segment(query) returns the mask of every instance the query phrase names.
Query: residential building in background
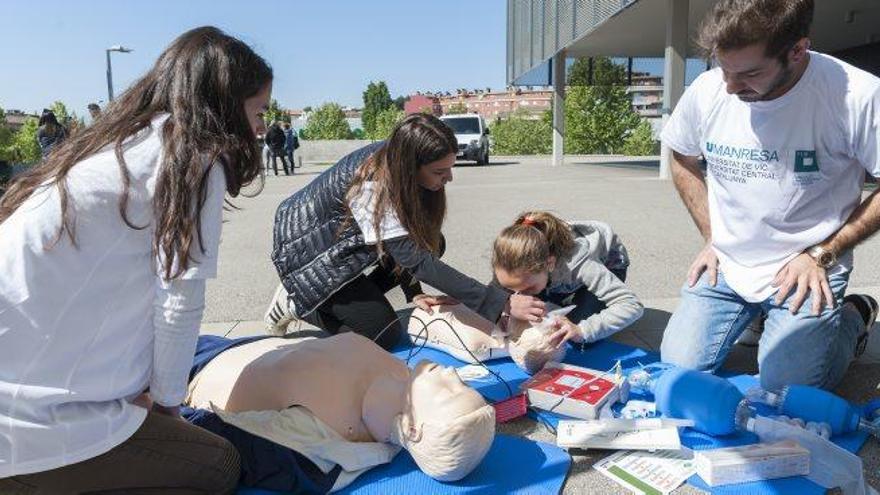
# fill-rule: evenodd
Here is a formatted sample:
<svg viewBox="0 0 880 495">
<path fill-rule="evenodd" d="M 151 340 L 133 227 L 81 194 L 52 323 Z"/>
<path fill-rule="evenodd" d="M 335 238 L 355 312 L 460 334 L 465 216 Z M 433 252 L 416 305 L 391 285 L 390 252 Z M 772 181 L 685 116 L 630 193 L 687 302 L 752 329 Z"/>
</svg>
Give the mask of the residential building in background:
<svg viewBox="0 0 880 495">
<path fill-rule="evenodd" d="M 5 116 L 7 127 L 11 129 L 13 132 L 17 132 L 29 118 L 40 119 L 39 115 L 26 113 L 19 110 L 10 109 L 5 112 Z"/>
</svg>

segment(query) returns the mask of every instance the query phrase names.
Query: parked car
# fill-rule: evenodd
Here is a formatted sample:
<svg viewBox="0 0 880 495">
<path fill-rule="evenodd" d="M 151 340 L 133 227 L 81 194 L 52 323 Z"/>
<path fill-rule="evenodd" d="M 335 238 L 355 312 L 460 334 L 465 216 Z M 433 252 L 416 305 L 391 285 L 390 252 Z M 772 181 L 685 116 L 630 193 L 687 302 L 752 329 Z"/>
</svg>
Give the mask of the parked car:
<svg viewBox="0 0 880 495">
<path fill-rule="evenodd" d="M 483 118 L 477 114 L 456 114 L 439 117 L 440 119 L 452 129 L 458 141 L 458 148 L 457 159 L 474 161 L 479 165 L 485 165 L 489 163 L 489 130 Z"/>
</svg>

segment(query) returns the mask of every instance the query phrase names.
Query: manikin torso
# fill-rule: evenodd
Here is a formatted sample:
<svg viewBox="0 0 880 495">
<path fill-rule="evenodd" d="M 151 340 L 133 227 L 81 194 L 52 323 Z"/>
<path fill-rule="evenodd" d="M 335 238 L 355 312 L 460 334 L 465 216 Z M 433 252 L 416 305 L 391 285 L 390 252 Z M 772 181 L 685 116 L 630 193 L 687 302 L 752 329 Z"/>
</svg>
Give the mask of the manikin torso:
<svg viewBox="0 0 880 495">
<path fill-rule="evenodd" d="M 364 337 L 353 333 L 344 333 L 328 339 L 297 340 L 276 338 L 264 339 L 227 350 L 212 360 L 190 383 L 189 404 L 194 407 L 208 407 L 208 402 L 230 412 L 258 410 L 280 410 L 294 406 L 303 406 L 319 419 L 349 441 L 389 441 L 392 421 L 403 409 L 405 393 L 410 374 L 406 365 Z"/>
</svg>

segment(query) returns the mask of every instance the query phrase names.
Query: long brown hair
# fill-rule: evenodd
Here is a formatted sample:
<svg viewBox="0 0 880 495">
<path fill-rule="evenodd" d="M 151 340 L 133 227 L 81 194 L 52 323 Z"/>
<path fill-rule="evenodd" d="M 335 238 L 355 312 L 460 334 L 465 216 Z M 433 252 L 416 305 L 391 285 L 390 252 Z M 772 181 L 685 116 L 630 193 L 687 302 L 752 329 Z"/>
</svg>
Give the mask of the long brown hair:
<svg viewBox="0 0 880 495">
<path fill-rule="evenodd" d="M 388 140 L 358 170 L 346 195 L 347 205 L 358 195 L 367 181 L 375 181 L 376 205 L 373 220 L 374 230 L 380 235 L 381 221 L 389 211 L 394 211 L 416 245 L 435 254 L 440 254 L 442 224 L 446 213 L 446 199 L 444 190 L 432 191 L 422 188 L 417 181 L 417 174 L 421 167 L 457 152 L 457 141 L 452 130 L 436 117 L 420 113 L 408 116 L 395 126 Z M 382 253 L 381 237 L 376 247 Z M 351 211 L 347 220 L 351 221 Z"/>
<path fill-rule="evenodd" d="M 162 53 L 151 70 L 108 106 L 94 124 L 61 144 L 45 161 L 17 179 L 0 200 L 0 224 L 10 217 L 22 203 L 42 185 L 57 187 L 60 195 L 62 221 L 55 243 L 66 233 L 72 244 L 76 245 L 75 220 L 69 209 L 70 200 L 66 180 L 71 169 L 84 159 L 113 144 L 118 162 L 123 186 L 118 205 L 119 213 L 130 228 L 143 229 L 147 225 L 134 225 L 126 215 L 131 177 L 123 156 L 123 141 L 147 127 L 155 116 L 165 113 L 170 114 L 160 130 L 163 144 L 163 155 L 152 201 L 155 234 L 153 241 L 154 252 L 163 254 L 163 269 L 166 279 L 176 278 L 186 270 L 191 260 L 190 250 L 196 233 L 203 253 L 200 216 L 207 192 L 206 185 L 210 168 L 206 169 L 205 164 L 221 163 L 225 172 L 227 193 L 236 197 L 242 186 L 259 177 L 261 166 L 256 139 L 244 110 L 244 101 L 260 92 L 272 79 L 272 71 L 268 64 L 244 43 L 213 27 L 200 27 L 182 34 Z"/>
<path fill-rule="evenodd" d="M 558 261 L 570 255 L 576 245 L 570 225 L 549 212 L 543 211 L 529 211 L 520 214 L 512 225 L 505 228 L 496 239 L 493 246 L 492 266 L 496 269 L 502 269 L 511 273 L 521 271 L 528 273 L 538 273 L 546 270 L 548 259 L 553 255 Z"/>
</svg>

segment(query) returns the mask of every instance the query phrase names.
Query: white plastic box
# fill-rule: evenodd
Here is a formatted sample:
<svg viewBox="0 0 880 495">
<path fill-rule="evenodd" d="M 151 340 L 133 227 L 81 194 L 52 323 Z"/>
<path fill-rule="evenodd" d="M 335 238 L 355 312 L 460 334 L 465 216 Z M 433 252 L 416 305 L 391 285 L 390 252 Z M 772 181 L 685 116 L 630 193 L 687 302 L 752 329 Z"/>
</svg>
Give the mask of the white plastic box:
<svg viewBox="0 0 880 495">
<path fill-rule="evenodd" d="M 810 452 L 792 439 L 775 443 L 762 443 L 743 446 L 699 451 L 695 451 L 694 456 L 697 473 L 709 486 L 716 486 L 810 474 Z"/>
</svg>

